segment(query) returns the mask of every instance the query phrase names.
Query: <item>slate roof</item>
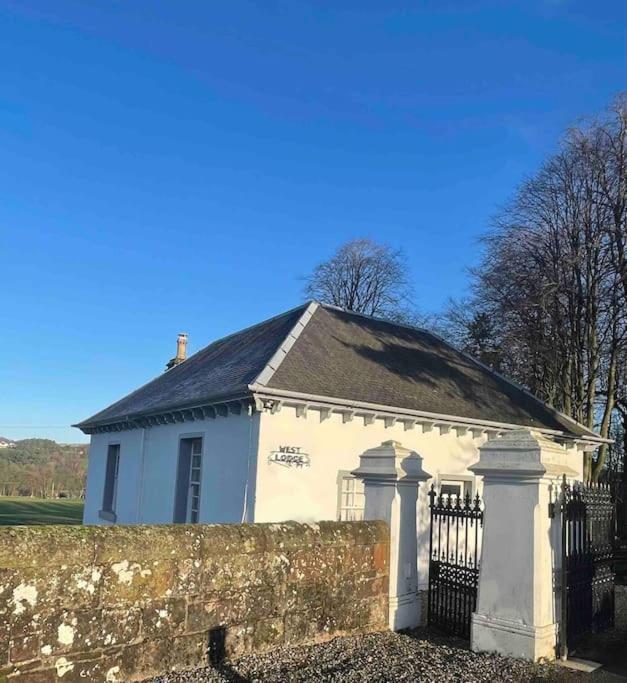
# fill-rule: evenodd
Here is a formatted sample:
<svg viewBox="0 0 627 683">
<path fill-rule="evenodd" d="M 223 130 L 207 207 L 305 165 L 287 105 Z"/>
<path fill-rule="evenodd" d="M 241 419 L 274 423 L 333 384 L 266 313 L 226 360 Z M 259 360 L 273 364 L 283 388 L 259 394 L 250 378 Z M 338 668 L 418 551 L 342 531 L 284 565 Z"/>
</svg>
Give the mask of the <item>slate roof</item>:
<svg viewBox="0 0 627 683">
<path fill-rule="evenodd" d="M 580 425 L 555 411 L 539 400 L 456 349 L 437 336 L 425 330 L 401 325 L 326 306 L 320 305 L 267 385 L 272 388 L 370 403 L 438 414 L 562 431 L 575 435 L 597 436 Z"/>
<path fill-rule="evenodd" d="M 194 405 L 214 399 L 249 395 L 248 385 L 253 382 L 297 322 L 306 308 L 306 304 L 293 310 L 214 342 L 171 369 L 105 409 L 76 425 L 80 427 L 106 423 L 177 408 Z"/>
<path fill-rule="evenodd" d="M 369 317 L 319 304 L 265 385 L 256 386 L 311 395 L 476 420 L 556 430 L 575 436 L 598 437 L 594 433 L 559 413 L 427 331 Z M 76 426 L 85 427 L 183 407 L 231 396 L 243 397 L 252 393 L 249 389 L 307 310 L 306 304 L 274 318 L 215 342 L 180 364 L 116 403 Z"/>
</svg>

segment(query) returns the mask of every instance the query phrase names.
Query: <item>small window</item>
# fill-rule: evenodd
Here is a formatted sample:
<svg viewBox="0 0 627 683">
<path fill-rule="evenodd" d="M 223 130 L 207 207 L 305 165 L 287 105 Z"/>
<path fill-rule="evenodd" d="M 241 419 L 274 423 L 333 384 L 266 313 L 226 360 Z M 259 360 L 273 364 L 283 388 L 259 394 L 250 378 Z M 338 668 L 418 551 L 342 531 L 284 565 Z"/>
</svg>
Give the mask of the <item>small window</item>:
<svg viewBox="0 0 627 683">
<path fill-rule="evenodd" d="M 361 521 L 364 517 L 364 506 L 365 502 L 363 481 L 347 473 L 340 475 L 339 482 L 338 493 L 339 497 L 338 516 L 339 521 Z"/>
<path fill-rule="evenodd" d="M 180 443 L 175 498 L 174 523 L 197 523 L 199 519 L 202 470 L 202 437 L 181 439 Z"/>
<path fill-rule="evenodd" d="M 114 513 L 116 508 L 117 488 L 119 466 L 120 444 L 113 444 L 108 447 L 104 487 L 102 509 L 106 513 Z"/>
<path fill-rule="evenodd" d="M 460 498 L 460 501 L 463 501 L 467 494 L 471 496 L 472 490 L 472 485 L 470 481 L 456 480 L 447 478 L 440 481 L 440 492 L 442 496 L 450 496 L 454 498 Z"/>
</svg>

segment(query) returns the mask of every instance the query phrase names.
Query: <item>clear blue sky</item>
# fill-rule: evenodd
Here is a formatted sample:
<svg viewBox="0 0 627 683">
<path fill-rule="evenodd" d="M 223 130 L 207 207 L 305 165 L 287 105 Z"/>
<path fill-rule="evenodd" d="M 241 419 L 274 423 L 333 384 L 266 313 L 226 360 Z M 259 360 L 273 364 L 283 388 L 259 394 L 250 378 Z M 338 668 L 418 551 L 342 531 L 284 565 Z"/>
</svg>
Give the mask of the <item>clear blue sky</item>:
<svg viewBox="0 0 627 683">
<path fill-rule="evenodd" d="M 582 116 L 601 110 L 625 84 L 623 2 L 528 0 L 523 2 L 439 1 L 238 1 L 5 0 L 0 5 L 0 270 L 2 283 L 0 349 L 0 434 L 8 437 L 47 436 L 62 441 L 86 440 L 68 425 L 95 412 L 160 372 L 173 353 L 177 331 L 188 331 L 192 352 L 215 338 L 300 303 L 303 276 L 347 238 L 365 235 L 406 249 L 419 307 L 434 312 L 467 289 L 465 269 L 477 260 L 477 241 L 494 211 L 554 147 L 562 130 Z"/>
</svg>

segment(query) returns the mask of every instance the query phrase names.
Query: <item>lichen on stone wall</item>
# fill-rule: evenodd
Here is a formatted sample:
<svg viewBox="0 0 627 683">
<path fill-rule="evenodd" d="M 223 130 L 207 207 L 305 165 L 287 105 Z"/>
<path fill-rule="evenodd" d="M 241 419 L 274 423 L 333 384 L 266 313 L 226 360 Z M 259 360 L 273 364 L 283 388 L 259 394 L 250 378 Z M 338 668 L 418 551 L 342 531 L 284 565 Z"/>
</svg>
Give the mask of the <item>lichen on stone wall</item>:
<svg viewBox="0 0 627 683">
<path fill-rule="evenodd" d="M 21 583 L 13 589 L 12 604 L 13 602 L 13 613 L 19 615 L 26 611 L 26 604 L 33 608 L 37 602 L 37 589 L 35 585 L 25 583 Z"/>
<path fill-rule="evenodd" d="M 111 682 L 139 680 L 170 670 L 204 665 L 210 640 L 221 633 L 226 656 L 288 644 L 317 642 L 338 635 L 386 628 L 389 542 L 387 526 L 380 522 L 299 524 L 288 522 L 279 524 L 74 527 L 0 528 L 0 681 L 81 680 Z"/>
</svg>

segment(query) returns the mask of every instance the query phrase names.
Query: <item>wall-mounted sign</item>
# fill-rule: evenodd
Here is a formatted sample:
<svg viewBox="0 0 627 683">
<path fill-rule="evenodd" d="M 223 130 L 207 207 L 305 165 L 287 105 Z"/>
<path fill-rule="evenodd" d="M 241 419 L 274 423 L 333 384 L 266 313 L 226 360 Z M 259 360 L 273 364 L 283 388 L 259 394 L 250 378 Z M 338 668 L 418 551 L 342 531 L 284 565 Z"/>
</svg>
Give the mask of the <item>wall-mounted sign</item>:
<svg viewBox="0 0 627 683">
<path fill-rule="evenodd" d="M 310 458 L 308 454 L 301 451 L 301 447 L 289 446 L 279 446 L 279 450 L 272 451 L 268 457 L 268 463 L 281 465 L 285 467 L 302 468 L 308 468 L 310 465 Z"/>
</svg>

